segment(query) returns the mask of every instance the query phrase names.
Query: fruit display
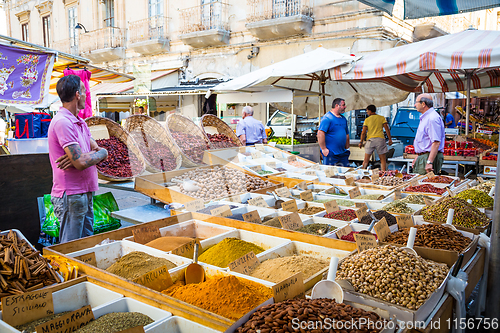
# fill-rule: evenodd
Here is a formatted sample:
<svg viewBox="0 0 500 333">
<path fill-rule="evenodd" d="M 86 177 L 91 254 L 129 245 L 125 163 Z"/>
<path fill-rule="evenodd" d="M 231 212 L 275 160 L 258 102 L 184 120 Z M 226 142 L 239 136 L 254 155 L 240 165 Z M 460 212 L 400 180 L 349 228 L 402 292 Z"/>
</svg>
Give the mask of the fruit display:
<svg viewBox="0 0 500 333">
<path fill-rule="evenodd" d="M 207 136 L 213 148 L 225 148 L 236 147 L 236 146 L 228 136 L 224 134 L 207 134 Z"/>
<path fill-rule="evenodd" d="M 415 149 L 413 145 L 409 145 L 405 147 L 405 153 L 410 154 L 415 154 Z"/>
<path fill-rule="evenodd" d="M 409 192 L 415 192 L 430 193 L 434 193 L 440 195 L 444 194 L 447 191 L 443 188 L 438 188 L 433 185 L 429 184 L 424 184 L 426 185 L 421 185 L 411 186 L 407 187 L 404 191 Z"/>
<path fill-rule="evenodd" d="M 422 214 L 425 221 L 432 222 L 446 223 L 448 211 L 451 207 L 454 209 L 453 225 L 469 228 L 484 227 L 489 223 L 490 219 L 471 204 L 467 203 L 467 201 L 456 197 L 446 197 L 443 201 L 431 206 L 427 206 L 422 209 Z"/>
<path fill-rule="evenodd" d="M 494 199 L 484 192 L 476 189 L 468 189 L 459 193 L 454 197 L 459 198 L 466 200 L 470 199 L 471 201 L 472 199 L 472 205 L 479 208 L 486 208 L 493 207 L 494 201 Z"/>
<path fill-rule="evenodd" d="M 127 145 L 112 135 L 109 139 L 102 139 L 96 140 L 97 146 L 104 148 L 108 151 L 108 155 L 107 159 L 97 164 L 96 166 L 99 171 L 105 175 L 111 176 L 113 177 L 128 178 L 138 174 L 143 169 L 140 161 L 134 153 L 128 149 Z"/>
<path fill-rule="evenodd" d="M 292 142 L 291 138 L 279 137 L 274 137 L 268 140 L 270 142 L 275 142 L 279 145 L 291 145 L 292 143 Z M 293 144 L 296 145 L 300 144 L 300 142 L 298 140 L 294 139 Z"/>
<path fill-rule="evenodd" d="M 497 148 L 498 146 L 498 144 L 493 141 L 487 139 L 479 138 L 471 138 L 472 142 L 475 144 L 479 143 L 483 145 L 482 147 L 478 147 L 476 148 L 481 148 L 486 150 L 490 148 Z"/>
<path fill-rule="evenodd" d="M 204 151 L 210 149 L 204 139 L 196 135 L 193 135 L 177 131 L 170 130 L 173 139 L 178 146 L 181 150 L 189 159 L 198 164 L 203 164 L 203 159 Z"/>
<path fill-rule="evenodd" d="M 486 153 L 482 158 L 482 160 L 490 160 L 497 161 L 498 157 L 498 154 Z"/>
</svg>

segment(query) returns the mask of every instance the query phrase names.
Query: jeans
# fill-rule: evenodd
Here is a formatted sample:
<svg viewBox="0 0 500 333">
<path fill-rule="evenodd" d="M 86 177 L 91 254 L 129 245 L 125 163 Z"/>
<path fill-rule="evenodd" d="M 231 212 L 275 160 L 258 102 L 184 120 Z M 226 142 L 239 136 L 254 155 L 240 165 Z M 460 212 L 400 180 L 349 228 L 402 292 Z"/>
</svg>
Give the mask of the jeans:
<svg viewBox="0 0 500 333">
<path fill-rule="evenodd" d="M 65 192 L 62 198 L 52 197 L 51 201 L 54 206 L 54 212 L 60 223 L 60 234 L 59 232 L 60 243 L 64 243 L 73 240 L 93 235 L 93 193 L 91 192 L 81 194 L 67 195 Z"/>
<path fill-rule="evenodd" d="M 345 152 L 337 155 L 334 155 L 331 151 L 327 157 L 323 156 L 323 164 L 326 165 L 332 165 L 343 166 L 347 167 L 349 164 L 349 160 L 350 152 L 351 151 L 347 150 Z"/>
</svg>

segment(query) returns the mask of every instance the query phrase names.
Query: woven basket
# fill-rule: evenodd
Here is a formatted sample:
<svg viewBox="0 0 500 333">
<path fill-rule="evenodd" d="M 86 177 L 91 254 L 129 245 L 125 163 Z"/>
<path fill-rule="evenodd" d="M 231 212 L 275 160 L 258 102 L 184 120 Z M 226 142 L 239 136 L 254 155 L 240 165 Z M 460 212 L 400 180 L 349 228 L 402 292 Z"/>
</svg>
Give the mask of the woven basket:
<svg viewBox="0 0 500 333">
<path fill-rule="evenodd" d="M 235 147 L 242 146 L 242 144 L 239 139 L 231 128 L 222 120 L 214 115 L 209 114 L 205 114 L 201 119 L 201 124 L 204 134 L 208 136 L 205 130 L 205 127 L 211 126 L 216 128 L 219 134 L 223 134 L 227 136 L 231 141 Z M 224 148 L 226 147 L 221 147 L 212 142 L 208 141 L 212 149 Z"/>
<path fill-rule="evenodd" d="M 181 153 L 182 159 L 182 166 L 188 168 L 205 164 L 202 161 L 204 151 L 210 149 L 209 141 L 202 130 L 192 121 L 188 118 L 179 114 L 173 113 L 167 116 L 166 123 L 167 133 Z M 190 137 L 191 141 L 186 140 L 186 135 Z M 179 134 L 175 134 L 179 132 L 182 138 L 178 138 Z M 197 144 L 191 145 L 193 140 Z M 198 157 L 193 159 L 193 156 Z"/>
<path fill-rule="evenodd" d="M 111 181 L 125 181 L 130 180 L 139 175 L 143 173 L 145 169 L 145 161 L 144 157 L 133 139 L 128 132 L 123 129 L 119 124 L 107 118 L 95 116 L 86 119 L 85 122 L 89 128 L 93 126 L 100 125 L 106 125 L 110 137 L 114 136 L 126 145 L 130 153 L 131 151 L 138 159 L 140 161 L 141 167 L 140 171 L 130 177 L 116 177 L 111 175 L 105 174 L 98 170 L 98 177 L 101 179 Z"/>
<path fill-rule="evenodd" d="M 156 173 L 166 171 L 172 171 L 177 170 L 181 167 L 182 161 L 182 157 L 180 152 L 176 145 L 171 140 L 164 127 L 157 121 L 153 118 L 145 115 L 134 115 L 127 118 L 125 124 L 125 130 L 129 132 L 134 139 L 137 145 L 142 152 L 146 163 L 146 170 L 152 173 Z M 168 149 L 173 154 L 175 167 L 162 170 L 160 165 L 149 160 L 147 152 L 148 142 L 145 141 L 143 133 L 149 136 L 154 140 L 163 145 L 164 149 Z"/>
</svg>

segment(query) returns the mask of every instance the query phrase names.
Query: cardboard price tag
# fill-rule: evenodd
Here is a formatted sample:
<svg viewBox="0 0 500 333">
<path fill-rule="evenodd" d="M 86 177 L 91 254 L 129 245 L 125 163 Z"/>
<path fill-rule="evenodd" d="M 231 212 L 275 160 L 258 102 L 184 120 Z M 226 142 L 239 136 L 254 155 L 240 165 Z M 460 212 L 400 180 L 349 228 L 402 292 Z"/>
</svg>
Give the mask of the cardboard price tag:
<svg viewBox="0 0 500 333">
<path fill-rule="evenodd" d="M 300 199 L 306 201 L 313 201 L 314 199 L 313 195 L 311 190 L 308 190 L 301 193 L 300 194 Z"/>
<path fill-rule="evenodd" d="M 307 190 L 307 181 L 303 181 L 303 182 L 298 183 L 296 186 L 301 189 L 306 190 Z"/>
<path fill-rule="evenodd" d="M 395 200 L 398 200 L 402 198 L 401 191 L 401 190 L 402 189 L 398 188 L 394 191 L 394 194 Z"/>
<path fill-rule="evenodd" d="M 90 305 L 88 305 L 57 318 L 39 325 L 35 328 L 37 332 L 42 333 L 60 333 L 73 332 L 86 325 L 94 319 L 94 315 Z"/>
<path fill-rule="evenodd" d="M 303 226 L 303 224 L 298 214 L 299 213 L 294 212 L 294 213 L 279 217 L 279 220 L 283 228 L 283 229 L 294 230 L 295 230 Z"/>
<path fill-rule="evenodd" d="M 275 189 L 275 193 L 280 197 L 285 197 L 290 198 L 293 196 L 288 188 L 289 187 L 280 187 Z"/>
<path fill-rule="evenodd" d="M 409 228 L 414 226 L 414 223 L 411 215 L 398 215 L 400 216 L 396 216 L 397 223 L 399 227 L 399 229 Z"/>
<path fill-rule="evenodd" d="M 378 245 L 375 235 L 361 234 L 354 234 L 354 237 L 356 242 L 356 246 L 358 250 L 358 254 L 365 250 L 372 248 L 379 246 Z"/>
<path fill-rule="evenodd" d="M 51 290 L 44 289 L 36 291 L 23 293 L 24 294 L 3 297 L 1 300 L 2 308 L 2 320 L 11 325 L 12 326 L 18 326 L 54 314 L 54 307 L 52 294 Z"/>
<path fill-rule="evenodd" d="M 86 264 L 94 266 L 97 266 L 97 264 L 95 252 L 91 252 L 87 254 L 85 254 L 74 258 L 86 263 L 84 264 Z"/>
<path fill-rule="evenodd" d="M 315 164 L 311 166 L 311 169 L 314 170 L 321 170 L 320 165 L 319 164 Z"/>
<path fill-rule="evenodd" d="M 305 175 L 310 176 L 317 176 L 316 173 L 316 171 L 312 170 L 308 170 L 310 171 L 306 171 L 305 174 Z"/>
<path fill-rule="evenodd" d="M 231 196 L 226 199 L 227 201 L 231 202 L 240 203 L 242 202 L 241 197 L 240 195 L 233 195 L 235 196 Z"/>
<path fill-rule="evenodd" d="M 349 225 L 347 225 L 344 227 L 339 229 L 334 233 L 337 235 L 338 239 L 341 239 L 342 236 L 346 236 L 350 234 L 353 230 L 352 229 Z"/>
<path fill-rule="evenodd" d="M 255 198 L 250 199 L 247 201 L 248 205 L 256 206 L 258 207 L 269 208 L 269 206 L 264 199 L 260 196 Z"/>
<path fill-rule="evenodd" d="M 168 267 L 165 265 L 149 272 L 133 280 L 134 282 L 157 291 L 161 291 L 166 289 L 173 284 L 171 277 L 168 271 Z"/>
<path fill-rule="evenodd" d="M 172 250 L 172 254 L 174 254 L 185 257 L 190 259 L 193 258 L 194 252 L 195 244 L 198 243 L 200 251 L 200 253 L 202 252 L 201 247 L 199 240 L 195 239 L 192 240 Z"/>
<path fill-rule="evenodd" d="M 243 256 L 228 264 L 229 270 L 248 275 L 252 270 L 260 264 L 260 262 L 253 251 L 252 251 L 244 255 Z"/>
<path fill-rule="evenodd" d="M 331 177 L 335 176 L 336 172 L 336 170 L 332 167 L 328 167 L 330 168 L 325 169 L 325 175 L 327 178 L 331 178 Z"/>
<path fill-rule="evenodd" d="M 92 137 L 94 140 L 105 139 L 109 139 L 109 132 L 106 125 L 102 124 L 104 125 L 98 125 L 90 126 L 89 129 L 90 132 Z"/>
<path fill-rule="evenodd" d="M 435 175 L 433 171 L 429 172 L 426 174 L 427 179 L 434 177 Z"/>
<path fill-rule="evenodd" d="M 336 200 L 332 200 L 330 201 L 326 202 L 325 201 L 324 206 L 326 210 L 328 214 L 329 213 L 340 210 L 340 209 Z"/>
<path fill-rule="evenodd" d="M 378 222 L 374 225 L 374 228 L 376 233 L 379 240 L 382 241 L 388 236 L 389 236 L 391 232 L 388 225 L 386 220 L 385 217 Z"/>
<path fill-rule="evenodd" d="M 185 203 L 184 205 L 186 210 L 188 211 L 195 212 L 204 208 L 204 202 L 202 199 L 198 199 Z"/>
<path fill-rule="evenodd" d="M 262 166 L 260 165 L 256 165 L 258 166 L 251 166 L 248 168 L 257 173 L 261 171 L 262 171 Z"/>
<path fill-rule="evenodd" d="M 298 208 L 295 200 L 291 199 L 293 200 L 289 200 L 282 203 L 282 207 L 283 211 L 296 212 L 298 212 Z"/>
<path fill-rule="evenodd" d="M 346 175 L 345 181 L 344 179 L 346 185 L 349 186 L 353 186 L 355 182 L 355 181 L 354 177 L 347 177 Z"/>
<path fill-rule="evenodd" d="M 265 151 L 265 148 L 263 144 L 255 144 L 255 148 L 259 151 Z"/>
<path fill-rule="evenodd" d="M 257 159 L 262 157 L 262 155 L 260 151 L 255 151 L 251 153 L 252 160 L 253 159 Z"/>
<path fill-rule="evenodd" d="M 161 234 L 158 226 L 145 226 L 138 229 L 132 230 L 133 235 L 134 239 L 134 242 L 141 244 L 145 244 L 150 242 L 151 241 L 160 237 L 161 237 Z"/>
<path fill-rule="evenodd" d="M 349 190 L 349 196 L 352 200 L 353 199 L 357 197 L 362 195 L 361 194 L 360 190 L 357 186 L 353 188 L 354 189 Z"/>
<path fill-rule="evenodd" d="M 143 326 L 137 326 L 132 328 L 130 328 L 116 333 L 144 333 L 145 331 Z"/>
<path fill-rule="evenodd" d="M 355 203 L 355 207 L 359 209 L 360 208 L 366 207 L 364 208 L 368 209 L 368 205 L 367 207 L 366 203 Z"/>
<path fill-rule="evenodd" d="M 305 298 L 305 289 L 303 281 L 303 274 L 304 273 L 300 272 L 276 284 L 272 287 L 273 291 L 274 299 L 275 302 L 281 302 L 288 299 L 292 299 L 297 297 L 300 298 Z"/>
<path fill-rule="evenodd" d="M 371 177 L 371 181 L 374 182 L 376 182 L 379 178 L 379 176 L 378 171 L 377 173 L 373 173 Z"/>
<path fill-rule="evenodd" d="M 361 221 L 363 217 L 369 215 L 367 209 L 367 207 L 364 207 L 357 209 L 355 213 L 356 213 L 356 217 L 357 216 L 359 221 Z"/>
<path fill-rule="evenodd" d="M 210 211 L 211 215 L 224 217 L 231 216 L 233 215 L 229 206 L 230 205 L 224 205 L 224 206 L 213 209 Z"/>
<path fill-rule="evenodd" d="M 262 221 L 259 215 L 257 210 L 256 210 L 243 214 L 243 219 L 248 222 L 260 224 L 262 223 Z"/>
<path fill-rule="evenodd" d="M 288 156 L 287 159 L 288 163 L 295 161 L 297 161 L 297 157 L 294 155 L 290 156 Z"/>
<path fill-rule="evenodd" d="M 273 157 L 279 159 L 283 157 L 283 156 L 282 152 L 277 151 L 273 153 Z"/>
<path fill-rule="evenodd" d="M 275 169 L 277 166 L 276 162 L 266 162 L 265 164 L 269 167 Z"/>
</svg>

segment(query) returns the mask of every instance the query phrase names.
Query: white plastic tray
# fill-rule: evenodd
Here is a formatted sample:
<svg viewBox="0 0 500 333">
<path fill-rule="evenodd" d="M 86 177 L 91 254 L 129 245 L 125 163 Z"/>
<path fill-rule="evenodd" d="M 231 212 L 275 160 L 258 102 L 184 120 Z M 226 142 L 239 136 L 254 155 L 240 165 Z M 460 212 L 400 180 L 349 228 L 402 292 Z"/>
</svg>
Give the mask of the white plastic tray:
<svg viewBox="0 0 500 333">
<path fill-rule="evenodd" d="M 220 331 L 215 330 L 184 318 L 176 316 L 173 316 L 152 327 L 145 330 L 146 333 L 189 333 L 200 332 L 213 333 L 220 333 Z"/>
</svg>

